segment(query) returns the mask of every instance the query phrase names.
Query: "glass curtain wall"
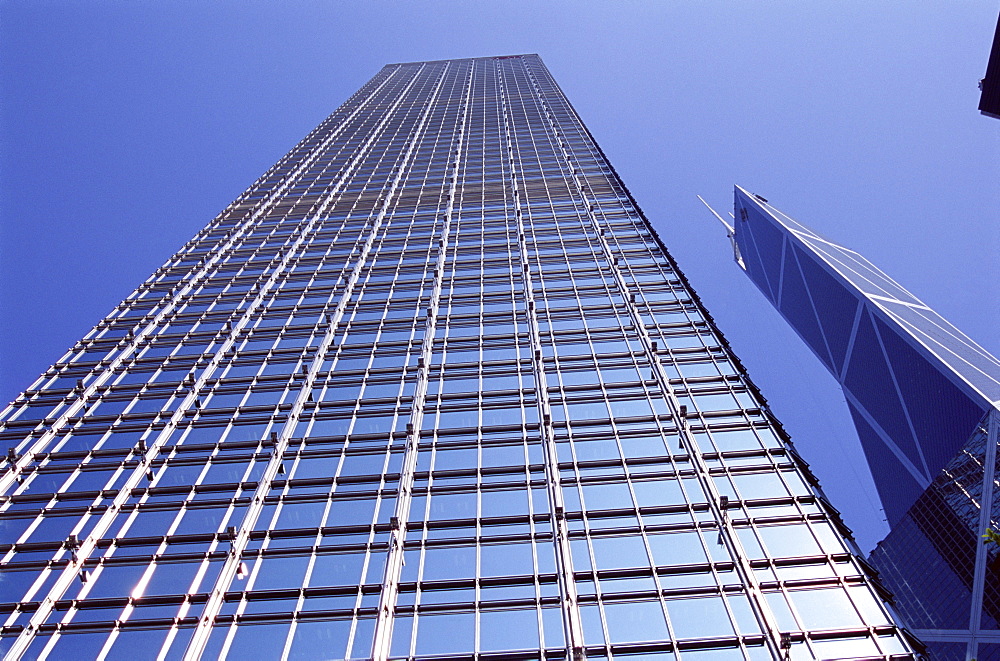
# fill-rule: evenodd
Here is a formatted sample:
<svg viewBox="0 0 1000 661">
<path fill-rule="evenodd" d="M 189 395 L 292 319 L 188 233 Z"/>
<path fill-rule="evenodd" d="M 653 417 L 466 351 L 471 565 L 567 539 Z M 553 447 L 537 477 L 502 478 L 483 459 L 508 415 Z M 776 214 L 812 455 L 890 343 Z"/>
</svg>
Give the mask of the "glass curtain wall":
<svg viewBox="0 0 1000 661">
<path fill-rule="evenodd" d="M 640 654 L 667 659 L 912 658 L 912 649 L 842 524 L 654 232 L 537 55 L 387 65 L 174 256 L 35 382 L 2 415 L 7 464 L 0 480 L 1 648 L 10 659 L 625 658 Z"/>
</svg>

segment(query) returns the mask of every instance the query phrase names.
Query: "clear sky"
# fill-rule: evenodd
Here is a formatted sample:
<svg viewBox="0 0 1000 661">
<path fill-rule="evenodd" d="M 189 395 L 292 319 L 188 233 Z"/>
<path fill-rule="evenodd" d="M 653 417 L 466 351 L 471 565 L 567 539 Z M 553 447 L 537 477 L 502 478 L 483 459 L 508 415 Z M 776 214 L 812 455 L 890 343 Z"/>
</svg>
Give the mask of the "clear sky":
<svg viewBox="0 0 1000 661">
<path fill-rule="evenodd" d="M 738 183 L 819 232 L 862 253 L 993 353 L 1000 353 L 1000 195 L 1000 121 L 977 114 L 977 81 L 983 75 L 999 8 L 995 2 L 638 2 L 264 2 L 246 1 L 98 2 L 0 1 L 0 399 L 9 401 L 277 159 L 386 63 L 532 52 L 542 56 L 705 302 L 866 550 L 886 530 L 842 396 L 833 381 L 732 261 L 726 237 L 696 199 L 698 193 L 718 208 L 732 208 L 732 185 Z"/>
</svg>

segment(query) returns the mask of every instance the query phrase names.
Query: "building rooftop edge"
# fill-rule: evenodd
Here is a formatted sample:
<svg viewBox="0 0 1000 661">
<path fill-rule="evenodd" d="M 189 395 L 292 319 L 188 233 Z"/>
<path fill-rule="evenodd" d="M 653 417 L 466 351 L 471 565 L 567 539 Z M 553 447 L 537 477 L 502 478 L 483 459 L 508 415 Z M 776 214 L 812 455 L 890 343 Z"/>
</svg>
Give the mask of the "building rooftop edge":
<svg viewBox="0 0 1000 661">
<path fill-rule="evenodd" d="M 398 66 L 410 64 L 427 64 L 445 62 L 458 62 L 480 60 L 492 60 L 531 57 L 535 57 L 541 59 L 537 53 L 519 53 L 515 54 L 458 58 L 448 58 L 422 61 L 424 60 L 388 63 L 384 66 Z"/>
</svg>

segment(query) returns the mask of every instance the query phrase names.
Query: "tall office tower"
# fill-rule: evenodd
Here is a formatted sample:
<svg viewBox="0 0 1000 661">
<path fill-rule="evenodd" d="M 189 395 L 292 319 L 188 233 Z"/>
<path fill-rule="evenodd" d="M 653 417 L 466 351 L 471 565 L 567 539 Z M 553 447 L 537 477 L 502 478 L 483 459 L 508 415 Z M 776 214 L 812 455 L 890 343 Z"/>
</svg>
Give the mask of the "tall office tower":
<svg viewBox="0 0 1000 661">
<path fill-rule="evenodd" d="M 605 659 L 645 655 L 676 659 L 912 658 L 912 650 L 842 528 L 699 301 L 537 55 L 387 65 L 91 331 L 2 414 L 10 464 L 2 479 L 4 646 L 8 658 L 308 659 L 355 658 Z"/>
<path fill-rule="evenodd" d="M 870 556 L 894 595 L 906 622 L 940 659 L 1000 659 L 1000 545 L 982 543 L 984 532 L 1000 523 L 1000 499 L 997 445 L 1000 440 L 1000 362 L 860 255 L 830 241 L 769 205 L 765 200 L 736 187 L 736 224 L 731 230 L 738 263 L 841 384 L 892 530 Z"/>
</svg>

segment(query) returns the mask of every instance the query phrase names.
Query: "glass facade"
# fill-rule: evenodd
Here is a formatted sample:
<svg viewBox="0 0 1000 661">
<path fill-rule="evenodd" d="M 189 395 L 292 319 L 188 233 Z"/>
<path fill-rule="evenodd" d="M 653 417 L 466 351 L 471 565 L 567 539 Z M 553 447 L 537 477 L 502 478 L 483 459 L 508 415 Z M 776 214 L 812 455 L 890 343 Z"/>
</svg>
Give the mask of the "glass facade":
<svg viewBox="0 0 1000 661">
<path fill-rule="evenodd" d="M 1000 411 L 986 416 L 967 444 L 937 476 L 930 486 L 871 554 L 871 561 L 895 596 L 896 602 L 908 625 L 926 641 L 935 659 L 1000 659 L 1000 545 L 983 542 L 982 535 L 987 525 L 997 530 L 1000 519 L 1000 493 L 997 489 L 996 450 L 1000 418 Z M 983 501 L 991 504 L 985 511 L 980 505 Z"/>
<path fill-rule="evenodd" d="M 8 449 L 0 506 L 1 647 L 9 659 L 188 659 L 619 658 L 748 659 L 913 658 L 913 649 L 842 524 L 664 247 L 537 55 L 389 64 L 157 271 L 3 412 L 0 434 Z"/>
<path fill-rule="evenodd" d="M 982 542 L 985 531 L 1000 528 L 1000 502 L 996 450 L 1000 435 L 1000 362 L 859 254 L 830 241 L 774 208 L 764 199 L 736 187 L 736 222 L 732 233 L 738 263 L 842 385 L 892 529 L 876 548 L 870 558 L 895 597 L 904 620 L 929 647 L 935 659 L 1000 659 L 1000 547 Z"/>
</svg>

